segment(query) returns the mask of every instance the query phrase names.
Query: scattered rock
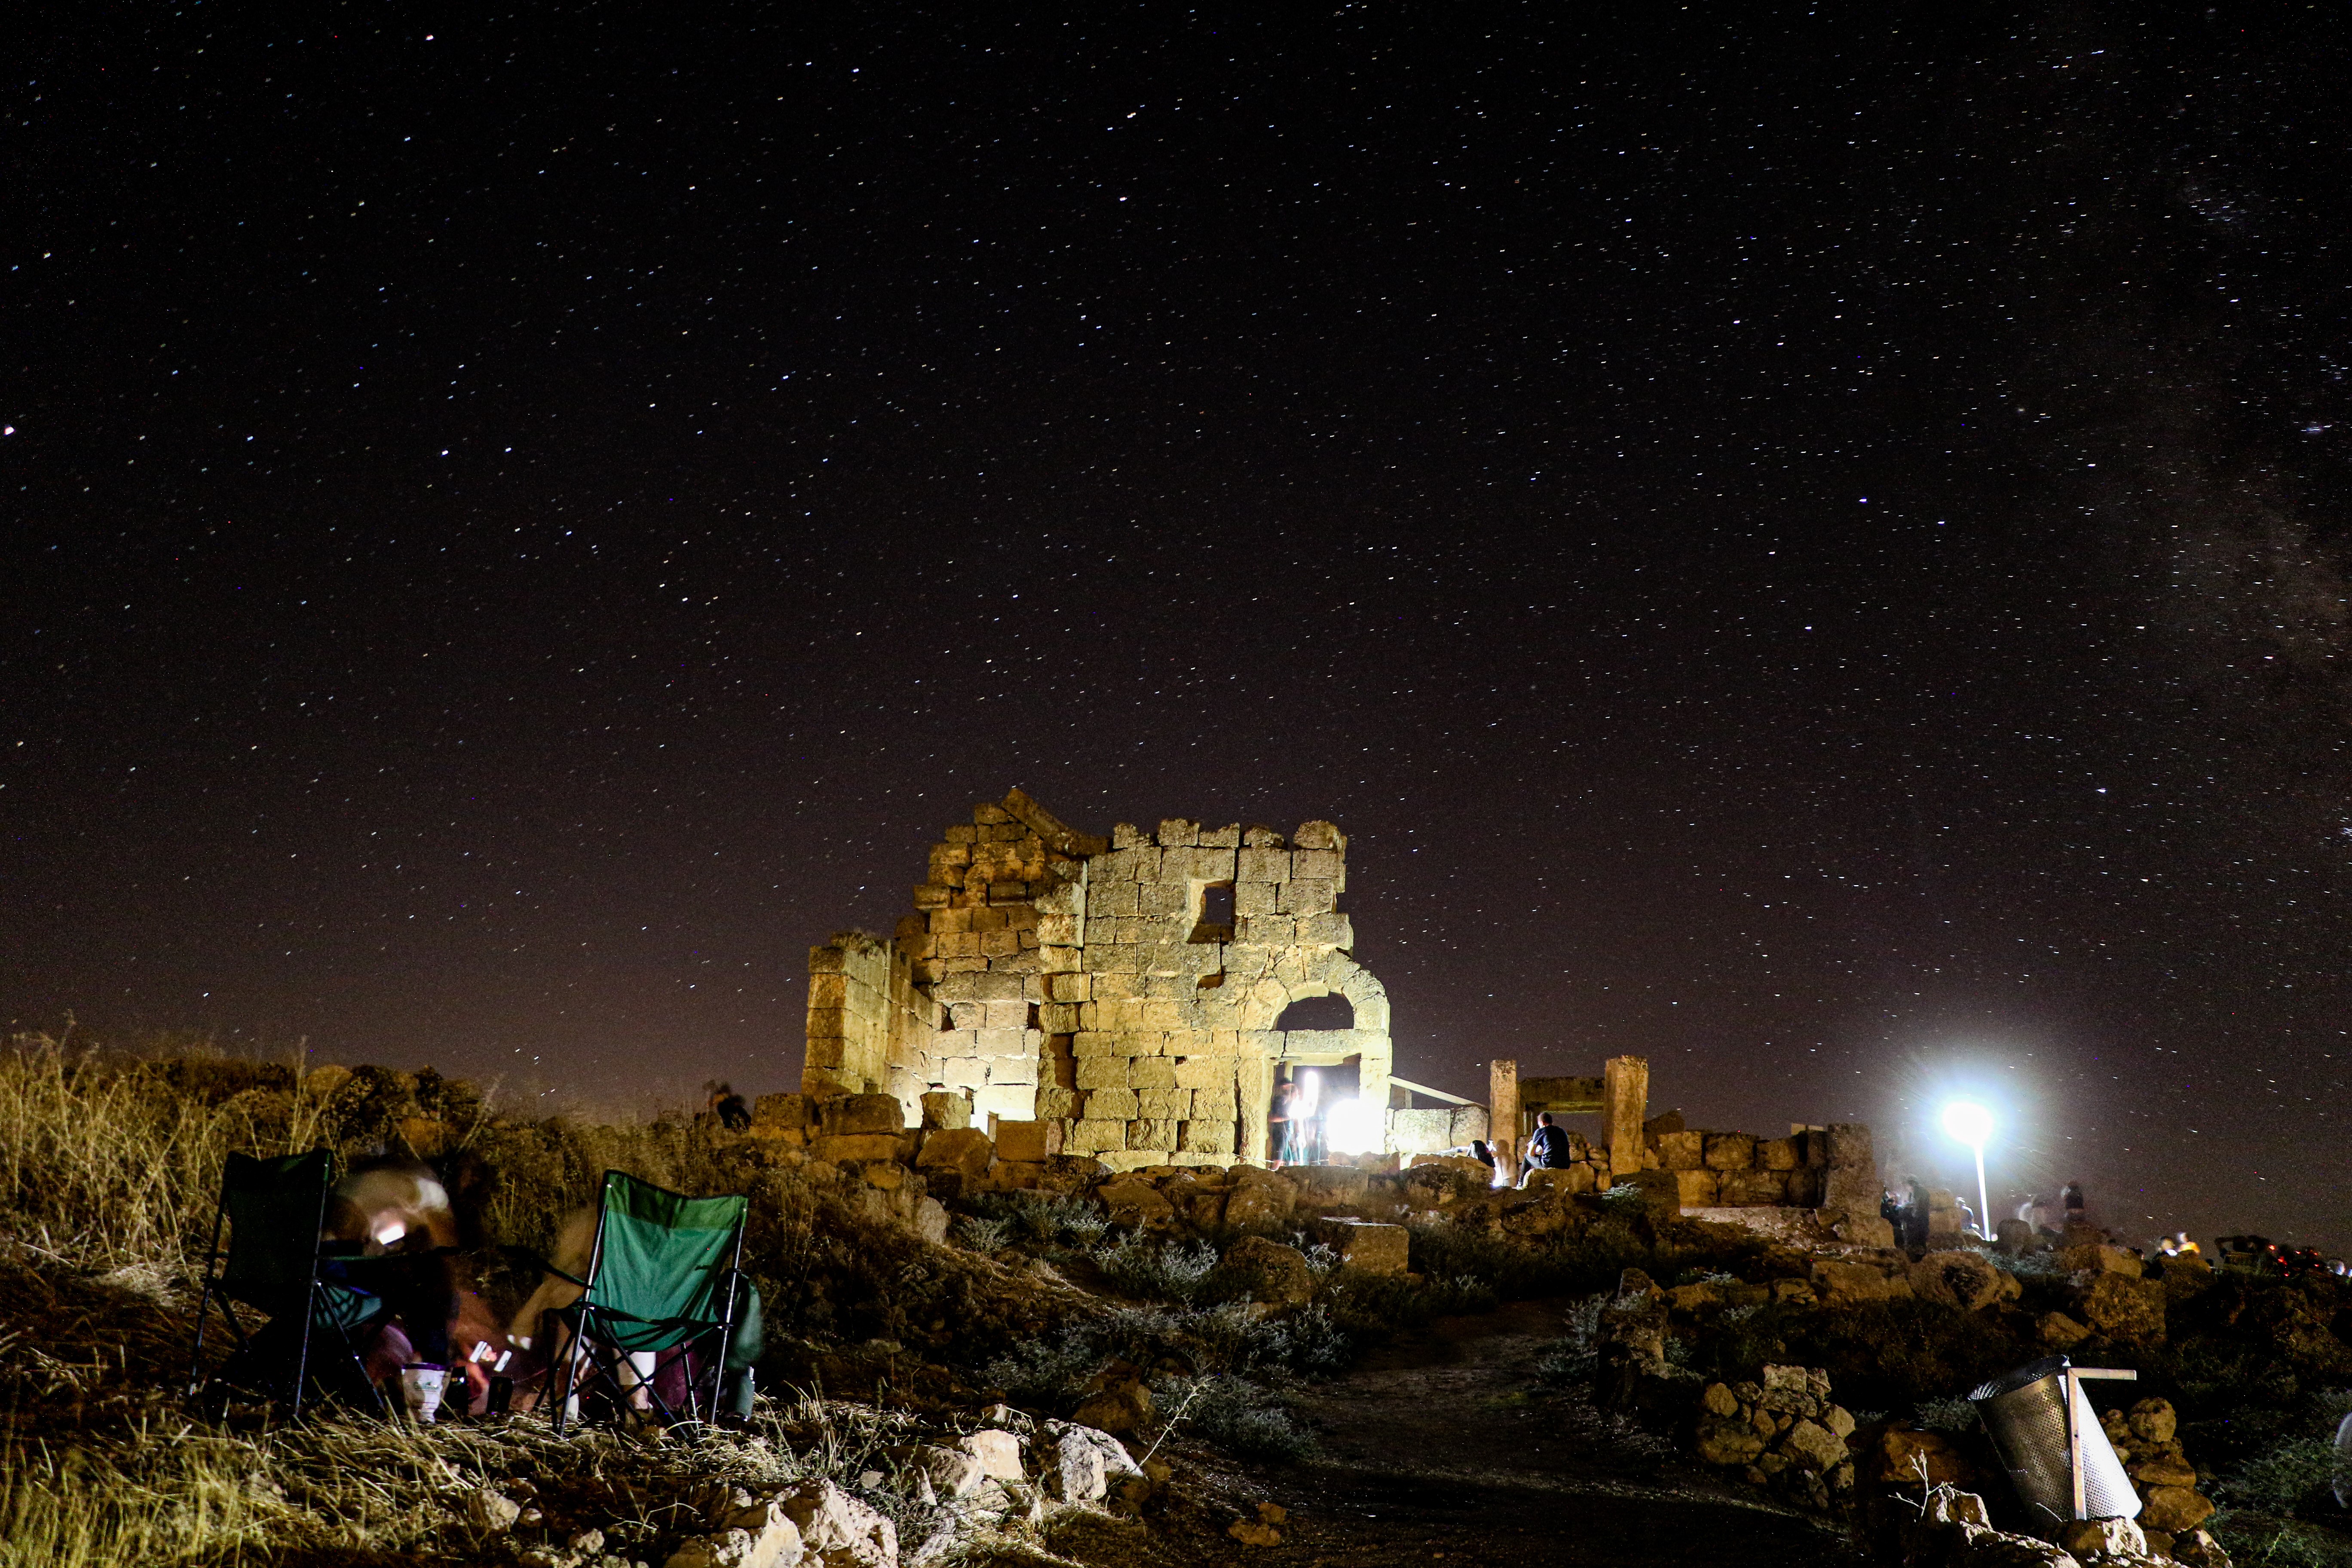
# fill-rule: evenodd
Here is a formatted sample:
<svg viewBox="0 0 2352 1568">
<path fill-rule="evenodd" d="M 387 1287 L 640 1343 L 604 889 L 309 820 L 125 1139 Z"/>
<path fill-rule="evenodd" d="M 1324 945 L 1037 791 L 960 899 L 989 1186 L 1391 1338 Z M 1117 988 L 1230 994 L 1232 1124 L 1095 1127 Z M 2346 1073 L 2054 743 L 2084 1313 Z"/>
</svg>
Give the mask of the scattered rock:
<svg viewBox="0 0 2352 1568">
<path fill-rule="evenodd" d="M 1318 1228 L 1339 1252 L 1343 1266 L 1365 1274 L 1397 1277 L 1409 1272 L 1410 1233 L 1403 1226 L 1371 1222 L 1352 1218 L 1335 1218 L 1324 1222 Z"/>
<path fill-rule="evenodd" d="M 1112 1224 L 1143 1228 L 1163 1227 L 1175 1216 L 1174 1205 L 1148 1181 L 1134 1177 L 1118 1177 L 1099 1186 L 1095 1195 L 1105 1206 Z"/>
<path fill-rule="evenodd" d="M 2042 1343 L 2062 1351 L 2069 1349 L 2090 1337 L 2093 1331 L 2089 1327 L 2063 1312 L 2051 1311 L 2042 1315 L 2037 1321 L 2037 1332 Z"/>
<path fill-rule="evenodd" d="M 1108 1495 L 1112 1480 L 1141 1473 L 1124 1447 L 1106 1432 L 1076 1423 L 1050 1422 L 1046 1429 L 1053 1445 L 1044 1473 L 1049 1491 L 1066 1502 L 1097 1502 Z"/>
<path fill-rule="evenodd" d="M 923 1477 L 929 1480 L 938 1496 L 961 1500 L 974 1494 L 991 1477 L 981 1458 L 962 1448 L 927 1445 L 917 1448 L 913 1462 Z"/>
<path fill-rule="evenodd" d="M 2142 1278 L 2144 1270 L 2143 1260 L 2126 1249 L 2104 1244 L 2095 1243 L 2068 1247 L 2060 1253 L 2060 1263 L 2068 1269 L 2077 1271 L 2112 1272 L 2131 1279 Z"/>
<path fill-rule="evenodd" d="M 1907 1275 L 1891 1275 L 1873 1263 L 1848 1259 L 1823 1258 L 1813 1261 L 1811 1282 L 1823 1308 L 1835 1310 L 1908 1297 L 1912 1292 Z"/>
<path fill-rule="evenodd" d="M 1969 1312 L 1998 1302 L 2004 1295 L 2001 1271 L 1979 1253 L 1964 1250 L 1929 1252 L 1910 1267 L 1907 1278 L 1913 1296 Z"/>
<path fill-rule="evenodd" d="M 514 1526 L 521 1514 L 521 1505 L 494 1489 L 479 1488 L 469 1492 L 464 1501 L 467 1521 L 477 1531 L 494 1533 L 506 1531 Z"/>
<path fill-rule="evenodd" d="M 1151 1396 L 1138 1369 L 1124 1362 L 1114 1362 L 1091 1379 L 1072 1418 L 1081 1426 L 1109 1433 L 1134 1432 L 1149 1423 L 1154 1410 Z"/>
<path fill-rule="evenodd" d="M 2177 1436 L 2178 1425 L 2177 1413 L 2168 1401 L 2158 1396 L 2139 1401 L 2134 1405 L 2127 1418 L 2128 1426 L 2134 1435 L 2152 1444 L 2162 1445 L 2172 1443 Z"/>
<path fill-rule="evenodd" d="M 1024 1479 L 1020 1439 L 1009 1431 L 991 1428 L 971 1434 L 959 1440 L 958 1447 L 979 1462 L 985 1477 L 991 1479 L 1018 1481 Z"/>
<path fill-rule="evenodd" d="M 2153 1486 L 2145 1490 L 2141 1518 L 2146 1527 L 2178 1535 L 2195 1530 L 2215 1512 L 2215 1505 L 2201 1494 L 2189 1488 L 2173 1486 Z"/>
<path fill-rule="evenodd" d="M 2065 1521 L 2057 1531 L 2057 1542 L 2063 1550 L 2078 1556 L 2092 1553 L 2147 1555 L 2147 1542 L 2139 1525 L 2128 1518 L 2100 1518 Z"/>
<path fill-rule="evenodd" d="M 2084 1318 L 2095 1328 L 2118 1340 L 2158 1343 L 2165 1338 L 2167 1295 L 2161 1283 L 2113 1271 L 2100 1271 L 2078 1303 Z"/>
<path fill-rule="evenodd" d="M 803 1552 L 815 1553 L 823 1568 L 896 1568 L 898 1552 L 896 1526 L 890 1520 L 829 1480 L 813 1482 L 781 1500 L 784 1512 L 797 1529 Z"/>
<path fill-rule="evenodd" d="M 1249 1236 L 1232 1245 L 1218 1267 L 1219 1283 L 1258 1301 L 1275 1305 L 1302 1305 L 1312 1298 L 1317 1284 L 1304 1255 L 1299 1249 L 1262 1236 Z"/>
<path fill-rule="evenodd" d="M 2232 1568 L 2231 1560 L 2211 1535 L 2200 1527 L 2175 1537 L 2171 1551 L 2174 1560 L 2191 1568 Z"/>
</svg>

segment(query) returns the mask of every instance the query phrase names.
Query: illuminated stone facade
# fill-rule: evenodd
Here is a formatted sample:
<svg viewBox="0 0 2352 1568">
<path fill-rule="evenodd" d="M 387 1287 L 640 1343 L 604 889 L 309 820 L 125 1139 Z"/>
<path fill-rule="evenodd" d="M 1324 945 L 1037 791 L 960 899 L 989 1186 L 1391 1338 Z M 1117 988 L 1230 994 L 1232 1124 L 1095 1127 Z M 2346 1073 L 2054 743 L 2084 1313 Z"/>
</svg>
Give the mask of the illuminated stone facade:
<svg viewBox="0 0 2352 1568">
<path fill-rule="evenodd" d="M 1387 995 L 1379 982 L 1351 959 L 1352 928 L 1336 906 L 1346 883 L 1345 837 L 1329 822 L 1307 822 L 1286 837 L 1270 828 L 1164 820 L 1151 832 L 1121 824 L 1108 839 L 1073 831 L 1017 789 L 1000 805 L 982 805 L 930 849 L 929 874 L 889 942 L 851 931 L 814 951 L 803 1089 L 813 1095 L 884 1091 L 899 1099 L 915 1122 L 926 1090 L 969 1090 L 975 1117 L 1042 1123 L 1055 1152 L 1091 1155 L 1116 1168 L 1166 1163 L 1223 1164 L 1265 1153 L 1267 1102 L 1283 1065 L 1354 1068 L 1361 1103 L 1386 1112 L 1392 1058 Z M 1354 1009 L 1350 1029 L 1277 1031 L 1274 1026 L 1291 1001 L 1342 994 Z"/>
</svg>

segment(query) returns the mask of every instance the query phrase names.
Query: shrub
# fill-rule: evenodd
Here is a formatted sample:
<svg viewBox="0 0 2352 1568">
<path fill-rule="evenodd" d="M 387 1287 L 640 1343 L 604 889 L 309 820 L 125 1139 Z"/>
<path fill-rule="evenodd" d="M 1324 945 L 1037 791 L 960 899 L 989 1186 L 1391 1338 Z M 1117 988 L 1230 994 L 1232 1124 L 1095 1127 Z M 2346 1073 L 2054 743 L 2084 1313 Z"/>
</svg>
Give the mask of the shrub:
<svg viewBox="0 0 2352 1568">
<path fill-rule="evenodd" d="M 1589 1385 L 1598 1370 L 1599 1332 L 1602 1310 L 1608 1297 L 1597 1293 L 1573 1302 L 1566 1313 L 1566 1332 L 1539 1355 L 1537 1364 L 1537 1381 L 1555 1389 Z"/>
<path fill-rule="evenodd" d="M 1171 1432 L 1179 1429 L 1223 1451 L 1245 1458 L 1284 1461 L 1297 1461 L 1314 1451 L 1315 1441 L 1276 1394 L 1244 1377 L 1213 1373 L 1192 1378 L 1162 1378 L 1152 1384 L 1156 1407 L 1166 1414 Z"/>
<path fill-rule="evenodd" d="M 1206 1243 L 1155 1243 L 1136 1233 L 1128 1233 L 1095 1247 L 1089 1255 L 1107 1284 L 1127 1295 L 1150 1300 L 1190 1303 L 1201 1298 L 1206 1279 L 1220 1260 L 1214 1247 Z"/>
</svg>

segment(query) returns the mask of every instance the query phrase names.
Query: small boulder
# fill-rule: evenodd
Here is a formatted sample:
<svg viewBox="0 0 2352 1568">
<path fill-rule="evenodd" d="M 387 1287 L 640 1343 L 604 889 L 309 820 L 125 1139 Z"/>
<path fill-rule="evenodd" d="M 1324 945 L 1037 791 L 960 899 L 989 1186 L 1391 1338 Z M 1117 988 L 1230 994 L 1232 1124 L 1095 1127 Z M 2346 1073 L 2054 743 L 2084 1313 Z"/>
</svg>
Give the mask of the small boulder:
<svg viewBox="0 0 2352 1568">
<path fill-rule="evenodd" d="M 1819 1258 L 1812 1264 L 1811 1283 L 1822 1307 L 1834 1310 L 1886 1301 L 1911 1294 L 1907 1276 L 1892 1276 L 1871 1263 L 1834 1258 Z"/>
<path fill-rule="evenodd" d="M 2095 1328 L 2117 1340 L 2157 1343 L 2165 1338 L 2167 1295 L 2161 1283 L 2116 1272 L 2099 1272 L 2079 1302 L 2083 1316 Z"/>
<path fill-rule="evenodd" d="M 1284 1178 L 1252 1166 L 1236 1166 L 1233 1171 L 1235 1186 L 1224 1202 L 1224 1224 L 1234 1228 L 1247 1230 L 1267 1228 L 1280 1224 L 1290 1216 L 1297 1201 L 1297 1189 Z"/>
<path fill-rule="evenodd" d="M 916 1160 L 917 1170 L 953 1172 L 968 1181 L 975 1181 L 986 1172 L 994 1156 L 993 1142 L 984 1131 L 966 1126 L 930 1131 L 925 1135 Z"/>
<path fill-rule="evenodd" d="M 1262 1236 L 1247 1236 L 1230 1247 L 1218 1267 L 1216 1284 L 1235 1294 L 1247 1294 L 1252 1300 L 1274 1305 L 1305 1304 L 1314 1294 L 1316 1282 L 1304 1254 L 1299 1249 Z"/>
<path fill-rule="evenodd" d="M 1132 1377 L 1108 1384 L 1083 1399 L 1072 1415 L 1081 1426 L 1113 1434 L 1136 1432 L 1149 1423 L 1153 1412 L 1153 1402 L 1148 1388 L 1139 1380 Z"/>
<path fill-rule="evenodd" d="M 2042 1343 L 2057 1350 L 2067 1350 L 2091 1336 L 2093 1331 L 2086 1325 L 2063 1312 L 2053 1311 L 2042 1314 L 2037 1321 L 2037 1333 Z"/>
<path fill-rule="evenodd" d="M 1910 1267 L 1907 1276 L 1913 1296 L 1965 1311 L 1974 1311 L 1997 1302 L 2003 1295 L 2000 1271 L 1981 1255 L 1968 1249 L 1929 1252 Z"/>
<path fill-rule="evenodd" d="M 1352 1218 L 1338 1218 L 1326 1221 L 1318 1228 L 1339 1251 L 1343 1267 L 1369 1275 L 1401 1277 L 1409 1271 L 1410 1233 L 1403 1226 L 1371 1222 Z"/>
<path fill-rule="evenodd" d="M 2142 1277 L 2145 1268 L 2142 1260 L 2127 1249 L 2103 1244 L 2094 1243 L 2069 1247 L 2061 1251 L 2060 1261 L 2063 1267 L 2074 1271 L 2113 1272 L 2133 1279 Z"/>
<path fill-rule="evenodd" d="M 2160 1397 L 2150 1397 L 2133 1405 L 2128 1416 L 2128 1425 L 2134 1435 L 2150 1444 L 2164 1445 L 2172 1443 L 2177 1436 L 2178 1423 L 2177 1413 L 2168 1401 Z"/>
<path fill-rule="evenodd" d="M 1051 1422 L 1045 1427 L 1053 1447 L 1044 1474 L 1048 1489 L 1065 1502 L 1098 1502 L 1107 1495 L 1113 1481 L 1142 1474 L 1124 1447 L 1110 1434 L 1075 1423 Z"/>
<path fill-rule="evenodd" d="M 2147 1542 L 2140 1526 L 2129 1518 L 2111 1517 L 2063 1521 L 2057 1531 L 2057 1543 L 2077 1558 L 2089 1553 L 2146 1555 Z"/>
<path fill-rule="evenodd" d="M 494 1533 L 506 1531 L 515 1525 L 522 1511 L 520 1504 L 494 1489 L 479 1488 L 467 1493 L 465 1509 L 467 1521 L 478 1532 Z"/>
<path fill-rule="evenodd" d="M 1148 1181 L 1134 1177 L 1119 1177 L 1104 1184 L 1096 1190 L 1097 1199 L 1104 1205 L 1112 1224 L 1149 1229 L 1163 1227 L 1175 1216 L 1174 1205 Z"/>
<path fill-rule="evenodd" d="M 992 1480 L 1019 1481 L 1024 1479 L 1021 1441 L 1013 1433 L 998 1428 L 986 1428 L 961 1437 L 956 1446 L 978 1460 L 985 1476 Z"/>
<path fill-rule="evenodd" d="M 781 1500 L 785 1512 L 797 1528 L 804 1552 L 814 1552 L 823 1568 L 897 1568 L 898 1547 L 896 1526 L 889 1519 L 828 1479 L 810 1483 Z"/>
<path fill-rule="evenodd" d="M 1848 1454 L 1846 1443 L 1823 1426 L 1810 1419 L 1798 1419 L 1781 1439 L 1780 1447 L 1806 1468 L 1818 1473 L 1824 1473 L 1846 1460 Z"/>
<path fill-rule="evenodd" d="M 2215 1510 L 2215 1505 L 2199 1492 L 2185 1487 L 2159 1486 L 2148 1488 L 2144 1497 L 2141 1521 L 2146 1527 L 2179 1536 L 2200 1527 Z"/>
<path fill-rule="evenodd" d="M 971 1496 L 991 1478 L 980 1458 L 961 1447 L 925 1445 L 915 1450 L 914 1466 L 931 1485 L 937 1497 L 961 1499 Z"/>
</svg>

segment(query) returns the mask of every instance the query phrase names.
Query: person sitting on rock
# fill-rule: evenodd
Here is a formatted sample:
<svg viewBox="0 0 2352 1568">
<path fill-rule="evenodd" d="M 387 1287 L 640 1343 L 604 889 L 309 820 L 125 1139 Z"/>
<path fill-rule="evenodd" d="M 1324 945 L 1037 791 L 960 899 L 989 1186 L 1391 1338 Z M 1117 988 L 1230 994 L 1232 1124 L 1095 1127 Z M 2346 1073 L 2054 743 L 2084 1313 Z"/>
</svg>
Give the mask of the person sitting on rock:
<svg viewBox="0 0 2352 1568">
<path fill-rule="evenodd" d="M 752 1114 L 744 1098 L 734 1090 L 730 1083 L 713 1080 L 706 1084 L 709 1109 L 724 1129 L 735 1131 L 748 1131 L 753 1124 Z"/>
<path fill-rule="evenodd" d="M 1555 1125 L 1550 1112 L 1538 1112 L 1537 1126 L 1528 1143 L 1526 1152 L 1527 1173 L 1522 1175 L 1520 1184 L 1523 1187 L 1534 1171 L 1539 1169 L 1564 1169 L 1572 1163 L 1569 1134 Z"/>
</svg>

